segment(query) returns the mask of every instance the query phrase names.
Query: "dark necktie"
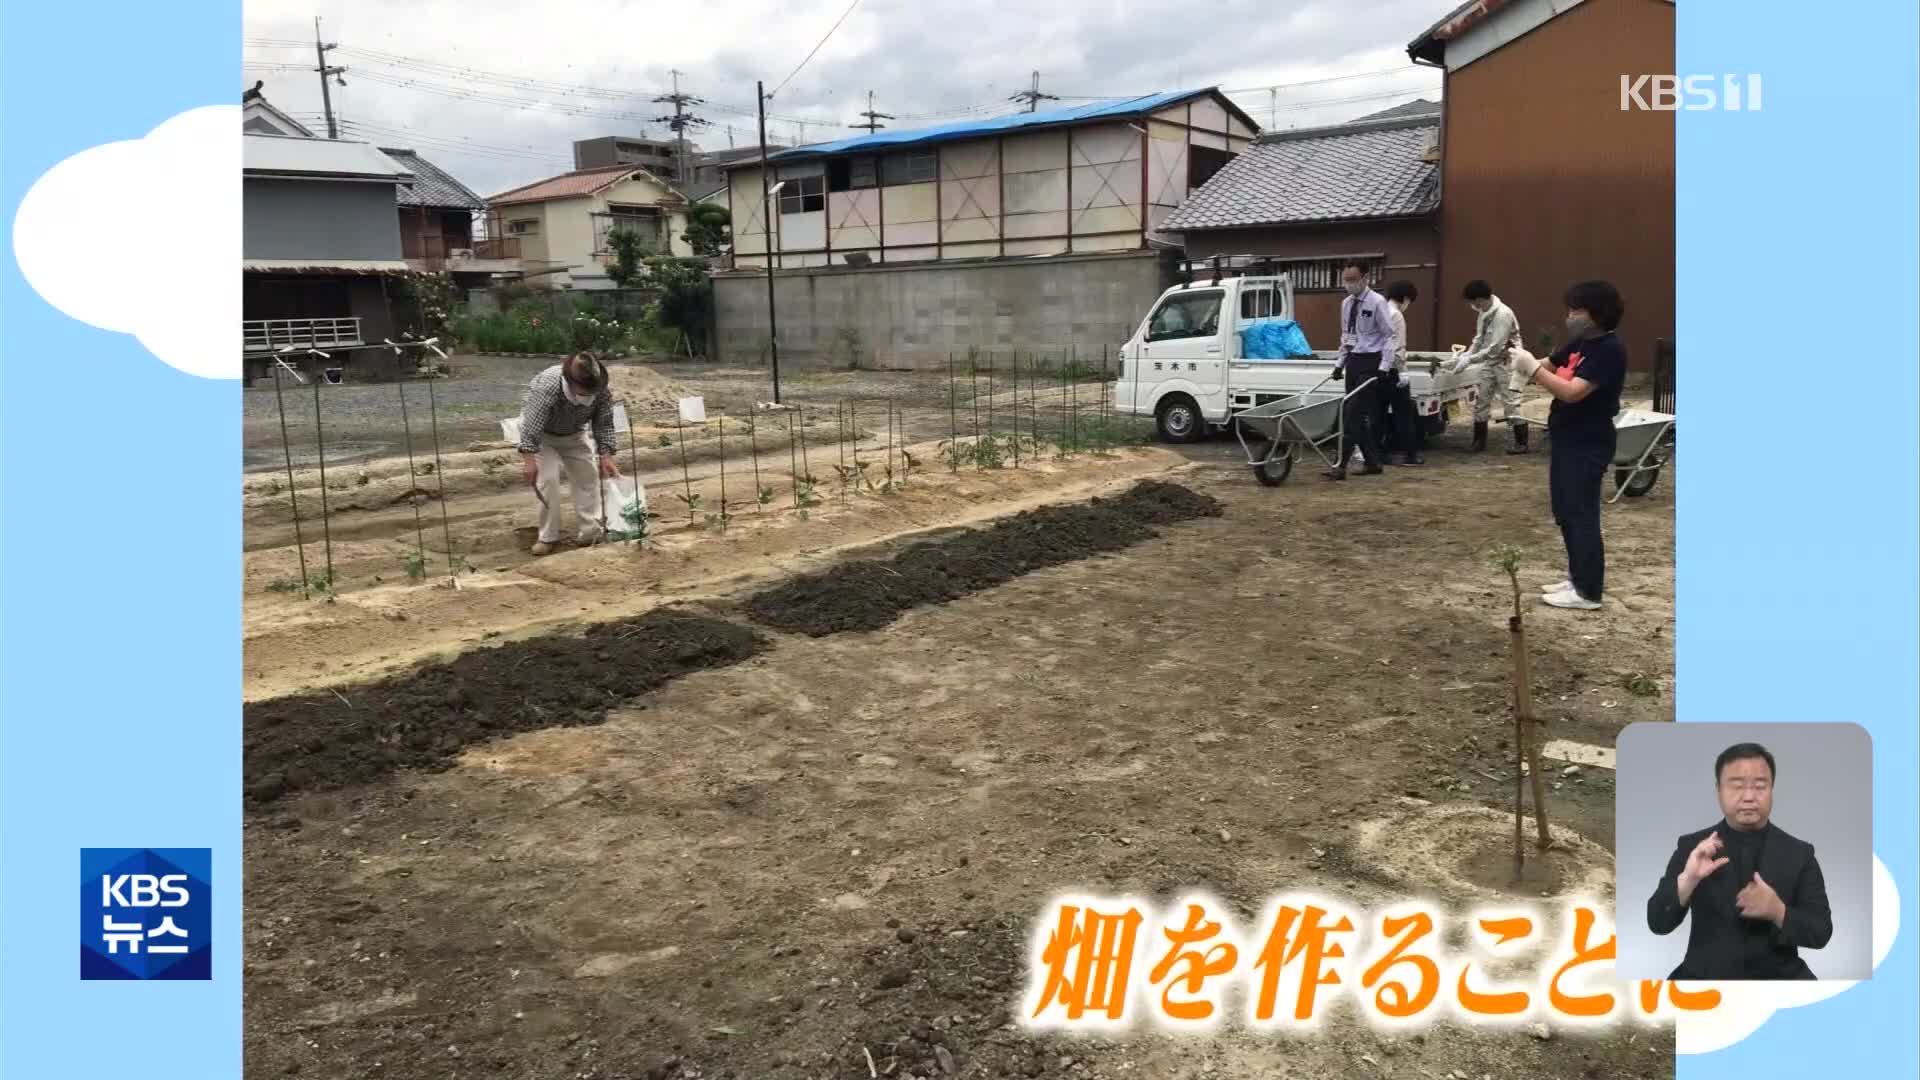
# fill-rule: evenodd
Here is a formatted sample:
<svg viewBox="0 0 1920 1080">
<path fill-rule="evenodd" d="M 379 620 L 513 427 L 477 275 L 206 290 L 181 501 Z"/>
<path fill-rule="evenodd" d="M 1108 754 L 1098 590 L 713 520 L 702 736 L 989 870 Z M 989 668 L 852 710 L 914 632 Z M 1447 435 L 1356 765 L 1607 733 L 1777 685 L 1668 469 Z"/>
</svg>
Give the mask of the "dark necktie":
<svg viewBox="0 0 1920 1080">
<path fill-rule="evenodd" d="M 1360 297 L 1349 297 L 1349 310 L 1347 322 L 1347 333 L 1355 333 L 1360 306 Z"/>
</svg>

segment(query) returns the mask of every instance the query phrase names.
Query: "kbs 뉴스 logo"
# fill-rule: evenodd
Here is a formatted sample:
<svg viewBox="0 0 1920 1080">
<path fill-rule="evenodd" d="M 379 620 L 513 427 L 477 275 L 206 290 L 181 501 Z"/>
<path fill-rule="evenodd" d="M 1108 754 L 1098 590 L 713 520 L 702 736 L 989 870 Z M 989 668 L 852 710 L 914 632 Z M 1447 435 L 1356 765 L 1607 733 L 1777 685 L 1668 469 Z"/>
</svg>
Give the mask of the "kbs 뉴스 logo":
<svg viewBox="0 0 1920 1080">
<path fill-rule="evenodd" d="M 209 980 L 211 976 L 211 849 L 127 849 L 85 848 L 81 850 L 80 912 L 81 979 L 86 980 Z"/>
</svg>

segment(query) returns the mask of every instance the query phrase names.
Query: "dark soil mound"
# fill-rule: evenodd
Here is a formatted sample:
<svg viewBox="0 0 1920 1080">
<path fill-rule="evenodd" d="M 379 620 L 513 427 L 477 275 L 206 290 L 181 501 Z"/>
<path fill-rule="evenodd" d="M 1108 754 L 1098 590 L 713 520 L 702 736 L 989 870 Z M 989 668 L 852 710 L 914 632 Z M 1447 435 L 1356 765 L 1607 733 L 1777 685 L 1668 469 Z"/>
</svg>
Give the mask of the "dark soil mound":
<svg viewBox="0 0 1920 1080">
<path fill-rule="evenodd" d="M 1172 484 L 1145 480 L 1120 497 L 1023 512 L 983 530 L 914 545 L 890 559 L 849 561 L 819 573 L 802 576 L 752 596 L 746 604 L 754 620 L 777 629 L 821 637 L 839 631 L 880 629 L 914 607 L 947 602 L 1004 583 L 1029 572 L 1128 547 L 1156 535 L 1153 526 L 1221 514 L 1215 499 Z"/>
<path fill-rule="evenodd" d="M 468 745 L 525 731 L 600 723 L 611 709 L 693 671 L 736 664 L 760 651 L 767 642 L 748 627 L 668 610 L 594 626 L 581 635 L 557 634 L 476 651 L 396 677 L 333 691 L 254 702 L 243 707 L 245 796 L 249 804 L 264 804 L 293 791 L 331 789 L 368 781 L 401 768 L 443 769 Z"/>
</svg>

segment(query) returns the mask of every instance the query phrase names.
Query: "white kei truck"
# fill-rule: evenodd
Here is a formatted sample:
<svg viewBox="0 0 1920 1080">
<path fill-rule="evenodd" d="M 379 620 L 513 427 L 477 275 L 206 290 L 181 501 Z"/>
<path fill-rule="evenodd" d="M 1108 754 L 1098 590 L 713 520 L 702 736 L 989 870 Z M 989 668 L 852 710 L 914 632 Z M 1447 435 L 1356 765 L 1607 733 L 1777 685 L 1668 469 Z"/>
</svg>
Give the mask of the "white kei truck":
<svg viewBox="0 0 1920 1080">
<path fill-rule="evenodd" d="M 1115 411 L 1155 418 L 1160 437 L 1174 443 L 1193 442 L 1231 424 L 1236 414 L 1321 388 L 1337 365 L 1338 350 L 1316 350 L 1312 356 L 1288 359 L 1253 359 L 1241 356 L 1242 326 L 1254 320 L 1294 317 L 1292 281 L 1268 260 L 1235 255 L 1183 265 L 1184 282 L 1165 291 L 1120 351 L 1121 367 L 1112 393 Z M 1452 353 L 1409 352 L 1405 375 L 1426 437 L 1443 433 L 1456 403 L 1472 401 L 1477 372 L 1471 369 L 1457 375 L 1440 370 L 1439 362 L 1452 360 Z"/>
</svg>

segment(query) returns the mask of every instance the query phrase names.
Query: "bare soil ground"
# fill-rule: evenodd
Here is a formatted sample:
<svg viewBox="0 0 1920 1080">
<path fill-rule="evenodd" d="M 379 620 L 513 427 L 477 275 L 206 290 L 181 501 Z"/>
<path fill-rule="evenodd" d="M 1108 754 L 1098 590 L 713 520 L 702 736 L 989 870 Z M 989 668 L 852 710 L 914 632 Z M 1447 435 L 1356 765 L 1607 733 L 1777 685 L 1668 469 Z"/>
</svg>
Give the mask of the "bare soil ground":
<svg viewBox="0 0 1920 1080">
<path fill-rule="evenodd" d="M 853 1078 L 918 1077 L 1671 1077 L 1671 1034 L 1628 1026 L 1591 1036 L 1434 1027 L 1422 1034 L 1381 1034 L 1344 1012 L 1321 1038 L 1034 1037 L 1014 1027 L 1033 921 L 1060 890 L 1160 898 L 1200 888 L 1231 904 L 1243 923 L 1278 891 L 1311 889 L 1370 906 L 1417 891 L 1457 908 L 1516 894 L 1608 895 L 1614 789 L 1604 769 L 1553 776 L 1559 846 L 1518 887 L 1508 880 L 1511 792 L 1504 584 L 1485 565 L 1492 544 L 1515 541 L 1532 553 L 1527 586 L 1558 573 L 1542 455 L 1466 457 L 1449 436 L 1423 468 L 1329 486 L 1303 468 L 1281 489 L 1256 486 L 1229 441 L 956 474 L 934 468 L 901 491 L 768 515 L 760 527 L 664 534 L 656 548 L 577 550 L 529 565 L 500 540 L 458 590 L 370 578 L 411 526 L 412 507 L 366 511 L 368 553 L 332 605 L 264 591 L 288 553 L 250 529 L 247 667 L 249 741 L 267 736 L 254 714 L 340 694 L 360 708 L 368 681 L 434 658 L 484 671 L 494 694 L 540 686 L 555 714 L 473 742 L 455 679 L 423 763 L 407 755 L 342 785 L 265 793 L 247 816 L 247 1067 L 256 1076 Z M 807 636 L 755 623 L 752 598 L 850 559 L 885 559 L 1020 508 L 1120 493 L 1150 475 L 1219 501 L 1221 515 L 1159 525 L 1135 543 L 910 607 L 882 629 Z M 1606 745 L 1627 722 L 1671 719 L 1672 477 L 1649 497 L 1608 508 L 1609 607 L 1591 616 L 1529 609 L 1537 702 L 1553 737 Z M 633 620 L 671 603 L 646 626 L 670 629 L 689 651 L 651 650 L 657 671 L 614 652 Z M 277 744 L 283 757 L 332 753 L 352 726 L 311 744 Z M 476 516 L 456 549 L 500 524 Z"/>
</svg>

